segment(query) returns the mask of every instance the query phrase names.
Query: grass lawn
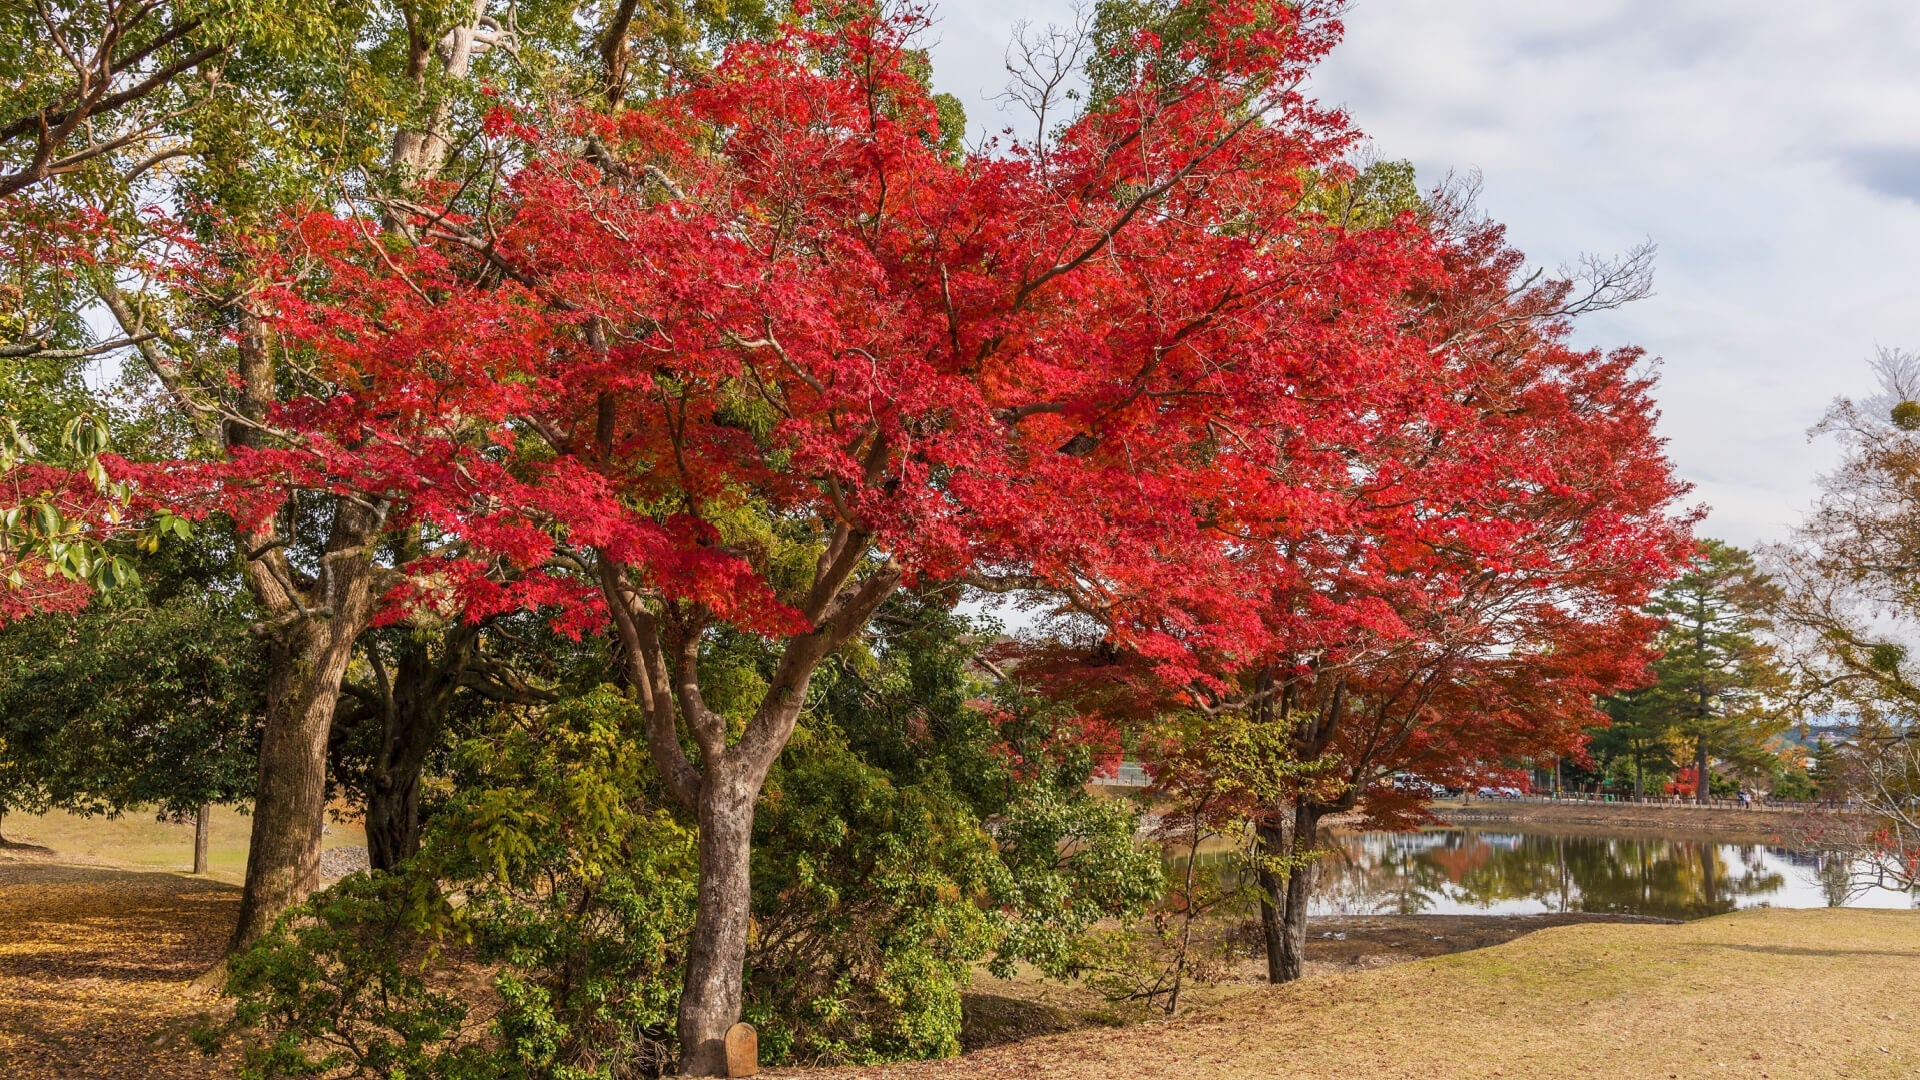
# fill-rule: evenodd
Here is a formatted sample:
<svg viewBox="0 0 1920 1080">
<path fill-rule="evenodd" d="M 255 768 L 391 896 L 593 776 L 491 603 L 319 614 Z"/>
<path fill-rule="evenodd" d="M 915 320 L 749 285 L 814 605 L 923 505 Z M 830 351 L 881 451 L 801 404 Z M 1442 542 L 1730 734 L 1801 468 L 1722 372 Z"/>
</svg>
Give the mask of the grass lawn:
<svg viewBox="0 0 1920 1080">
<path fill-rule="evenodd" d="M 46 847 L 59 861 L 128 868 L 189 871 L 192 867 L 193 823 L 159 822 L 150 811 L 135 810 L 116 818 L 82 816 L 56 811 L 41 815 L 9 814 L 0 820 L 0 833 L 9 843 Z M 210 820 L 209 876 L 215 880 L 236 883 L 243 881 L 251 818 L 227 807 L 214 807 Z M 357 846 L 366 843 L 361 825 L 329 821 L 322 847 Z"/>
<path fill-rule="evenodd" d="M 1197 1077 L 1237 1080 L 1300 1078 L 1661 1078 L 1740 1077 L 1773 1080 L 1920 1077 L 1920 911 L 1758 909 L 1680 925 L 1594 924 L 1550 928 L 1495 947 L 1357 973 L 1310 977 L 1292 986 L 1258 990 L 1174 1022 L 1118 1029 L 1092 1029 L 1003 1046 L 954 1060 L 869 1069 L 779 1071 L 809 1080 L 1034 1077 L 1067 1080 Z"/>
</svg>

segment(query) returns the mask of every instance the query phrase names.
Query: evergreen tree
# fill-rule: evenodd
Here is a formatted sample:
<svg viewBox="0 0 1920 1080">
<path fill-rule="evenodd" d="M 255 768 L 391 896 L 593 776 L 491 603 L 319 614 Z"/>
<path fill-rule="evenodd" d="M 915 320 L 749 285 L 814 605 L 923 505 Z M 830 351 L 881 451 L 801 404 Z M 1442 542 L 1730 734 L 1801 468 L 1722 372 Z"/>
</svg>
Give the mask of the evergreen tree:
<svg viewBox="0 0 1920 1080">
<path fill-rule="evenodd" d="M 1628 725 L 1627 737 L 1657 739 L 1661 734 L 1690 750 L 1696 777 L 1695 798 L 1703 803 L 1710 801 L 1710 760 L 1717 756 L 1746 772 L 1770 764 L 1765 742 L 1783 728 L 1785 717 L 1774 700 L 1786 681 L 1764 636 L 1769 626 L 1767 613 L 1778 591 L 1746 550 L 1712 539 L 1702 541 L 1696 558 L 1683 575 L 1659 593 L 1646 610 L 1666 621 L 1658 642 L 1662 655 L 1653 665 L 1655 683 L 1645 690 L 1613 700 L 1608 712 Z"/>
</svg>

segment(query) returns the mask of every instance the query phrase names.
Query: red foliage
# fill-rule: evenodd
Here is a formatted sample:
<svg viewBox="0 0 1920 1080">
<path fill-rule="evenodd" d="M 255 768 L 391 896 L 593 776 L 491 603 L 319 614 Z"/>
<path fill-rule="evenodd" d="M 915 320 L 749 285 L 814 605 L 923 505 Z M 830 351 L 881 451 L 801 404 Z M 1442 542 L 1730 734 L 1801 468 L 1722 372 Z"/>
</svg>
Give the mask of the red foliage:
<svg viewBox="0 0 1920 1080">
<path fill-rule="evenodd" d="M 1520 262 L 1495 229 L 1409 214 L 1377 228 L 1350 228 L 1305 208 L 1309 186 L 1346 179 L 1355 132 L 1295 89 L 1338 34 L 1331 3 L 1215 2 L 1173 92 L 1147 79 L 1078 119 L 1046 150 L 955 160 L 940 152 L 933 103 L 909 72 L 908 21 L 863 19 L 734 49 L 702 85 L 611 117 L 585 115 L 546 135 L 503 107 L 485 128 L 526 160 L 485 221 L 415 208 L 411 249 L 377 241 L 367 220 L 314 213 L 294 222 L 297 255 L 254 253 L 283 287 L 262 299 L 305 366 L 312 390 L 274 407 L 277 448 L 144 474 L 149 490 L 244 519 L 268 512 L 296 487 L 380 500 L 392 528 L 419 526 L 435 541 L 389 602 L 449 604 L 472 619 L 517 605 L 555 605 L 580 629 L 600 610 L 574 575 L 596 557 L 629 571 L 650 597 L 762 635 L 803 636 L 826 603 L 798 585 L 765 536 L 851 538 L 819 556 L 898 566 L 903 575 L 1045 591 L 1092 626 L 1137 709 L 1228 705 L 1264 672 L 1301 702 L 1342 700 L 1342 718 L 1309 734 L 1302 752 L 1342 754 L 1356 795 L 1398 767 L 1452 779 L 1526 753 L 1573 749 L 1594 695 L 1636 677 L 1645 628 L 1632 613 L 1685 539 L 1666 509 L 1681 491 L 1661 453 L 1637 353 L 1572 350 L 1556 286 L 1510 291 Z M 579 154 L 589 133 L 612 156 Z"/>
</svg>

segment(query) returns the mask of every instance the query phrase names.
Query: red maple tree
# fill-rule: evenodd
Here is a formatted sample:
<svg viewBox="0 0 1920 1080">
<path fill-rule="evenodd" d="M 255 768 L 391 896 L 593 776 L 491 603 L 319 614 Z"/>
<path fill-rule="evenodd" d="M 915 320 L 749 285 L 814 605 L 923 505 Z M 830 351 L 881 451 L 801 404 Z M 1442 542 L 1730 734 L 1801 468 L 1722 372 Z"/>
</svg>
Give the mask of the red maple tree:
<svg viewBox="0 0 1920 1080">
<path fill-rule="evenodd" d="M 535 130 L 503 109 L 491 129 L 527 157 L 493 216 L 477 221 L 397 202 L 422 246 L 401 254 L 355 239 L 363 224 L 321 216 L 304 223 L 308 285 L 274 298 L 282 331 L 301 342 L 330 395 L 272 413 L 300 435 L 218 467 L 230 486 L 236 470 L 385 493 L 460 549 L 400 573 L 472 594 L 476 553 L 572 568 L 601 587 L 663 777 L 700 823 L 701 899 L 680 1016 L 685 1070 L 721 1069 L 721 1035 L 739 1014 L 751 819 L 760 784 L 793 729 L 813 668 L 906 579 L 935 578 L 1056 591 L 1080 605 L 1128 604 L 1143 616 L 1109 621 L 1118 642 L 1175 673 L 1265 627 L 1216 595 L 1235 561 L 1220 524 L 1247 497 L 1323 514 L 1370 412 L 1404 389 L 1424 343 L 1406 333 L 1402 296 L 1419 274 L 1437 272 L 1437 245 L 1412 217 L 1354 231 L 1308 210 L 1306 195 L 1343 175 L 1353 132 L 1297 89 L 1338 28 L 1318 5 L 1209 4 L 1212 32 L 1181 54 L 1177 81 L 1151 73 L 1068 126 L 1048 151 L 957 159 L 941 150 L 934 110 L 905 50 L 912 21 L 859 18 L 735 50 L 704 85 L 613 117 L 582 116 L 561 132 Z M 700 692 L 701 638 L 722 625 L 765 636 L 776 659 L 762 699 L 743 717 L 716 715 Z M 1237 433 L 1284 428 L 1288 470 L 1227 449 Z M 456 416 L 465 439 L 441 431 Z"/>
<path fill-rule="evenodd" d="M 1207 3 L 1204 33 L 1153 60 L 1049 143 L 996 156 L 950 155 L 906 44 L 919 18 L 851 17 L 736 48 L 701 85 L 621 113 L 539 125 L 503 106 L 487 127 L 518 167 L 485 217 L 452 215 L 423 192 L 378 208 L 404 228 L 381 235 L 367 217 L 314 214 L 295 223 L 295 243 L 247 254 L 250 281 L 236 335 L 243 363 L 280 348 L 300 393 L 247 399 L 219 420 L 233 433 L 223 461 L 141 473 L 148 489 L 239 521 L 254 581 L 305 681 L 274 689 L 260 795 L 300 809 L 248 878 L 254 924 L 311 881 L 302 844 L 324 780 L 324 683 L 337 685 L 355 636 L 387 612 L 432 602 L 472 619 L 513 606 L 546 605 L 579 627 L 608 616 L 662 776 L 700 825 L 700 902 L 679 1018 L 684 1073 L 724 1071 L 723 1033 L 740 1015 L 752 816 L 762 781 L 793 730 L 813 669 L 905 581 L 930 578 L 1045 594 L 1185 704 L 1218 707 L 1249 677 L 1342 702 L 1387 699 L 1376 685 L 1456 629 L 1494 664 L 1517 608 L 1473 609 L 1480 580 L 1534 589 L 1533 623 L 1595 627 L 1662 564 L 1672 483 L 1648 431 L 1644 386 L 1622 377 L 1631 360 L 1568 351 L 1508 286 L 1512 267 L 1411 212 L 1362 228 L 1320 212 L 1312 196 L 1353 177 L 1346 119 L 1307 101 L 1299 86 L 1339 33 L 1332 3 Z M 770 672 L 764 692 L 739 715 L 719 715 L 701 691 L 701 642 L 722 626 L 765 638 Z M 304 494 L 326 498 L 332 522 L 318 551 L 289 554 L 274 525 Z M 1407 715 L 1430 725 L 1437 692 Z"/>
</svg>

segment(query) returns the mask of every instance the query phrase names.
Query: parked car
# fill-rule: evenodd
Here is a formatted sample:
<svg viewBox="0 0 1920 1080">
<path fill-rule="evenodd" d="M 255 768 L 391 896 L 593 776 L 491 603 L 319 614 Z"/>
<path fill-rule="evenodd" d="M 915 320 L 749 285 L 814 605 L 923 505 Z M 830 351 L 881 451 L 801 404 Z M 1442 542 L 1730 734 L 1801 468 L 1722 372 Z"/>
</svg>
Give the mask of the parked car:
<svg viewBox="0 0 1920 1080">
<path fill-rule="evenodd" d="M 1392 776 L 1393 787 L 1397 790 L 1430 799 L 1444 798 L 1448 793 L 1447 789 L 1423 778 L 1409 774 L 1403 773 Z"/>
</svg>

